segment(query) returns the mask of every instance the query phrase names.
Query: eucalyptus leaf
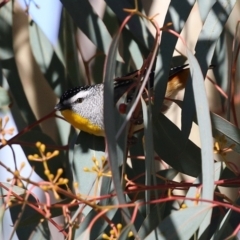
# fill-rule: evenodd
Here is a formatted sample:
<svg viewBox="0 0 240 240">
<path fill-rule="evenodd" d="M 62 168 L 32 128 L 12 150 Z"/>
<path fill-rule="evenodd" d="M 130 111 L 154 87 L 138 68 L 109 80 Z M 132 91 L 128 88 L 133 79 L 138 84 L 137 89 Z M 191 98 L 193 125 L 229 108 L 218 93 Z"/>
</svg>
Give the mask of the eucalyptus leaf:
<svg viewBox="0 0 240 240">
<path fill-rule="evenodd" d="M 154 41 L 154 39 L 152 35 L 146 26 L 144 22 L 140 17 L 136 15 L 128 22 L 129 34 L 133 35 L 133 38 L 137 41 L 141 48 L 142 52 L 146 58 L 146 55 L 147 57 L 149 51 L 153 45 Z M 123 10 L 125 9 L 134 9 L 135 6 L 133 4 L 126 0 L 119 1 L 115 1 L 105 0 L 105 1 L 115 14 L 120 21 L 123 22 L 125 18 L 130 14 Z"/>
<path fill-rule="evenodd" d="M 42 142 L 41 143 L 46 145 L 46 149 L 45 153 L 49 152 L 53 152 L 57 147 L 53 140 L 47 135 L 39 131 L 32 130 L 25 133 L 19 137 L 15 140 L 16 142 L 20 141 L 22 144 L 21 146 L 26 156 L 27 159 L 29 155 L 37 154 L 41 154 L 38 151 L 37 147 L 34 145 L 38 142 Z M 47 161 L 48 167 L 51 173 L 55 175 L 57 172 L 58 168 L 66 169 L 63 161 L 64 155 L 62 151 L 60 151 L 59 154 L 50 160 Z M 42 178 L 48 180 L 44 172 L 44 167 L 42 162 L 31 160 L 29 160 L 30 165 L 31 165 L 36 173 Z M 67 177 L 69 180 L 69 186 L 71 186 L 72 177 L 70 173 L 65 171 L 64 171 L 61 177 Z M 53 147 L 56 146 L 56 148 Z"/>
<path fill-rule="evenodd" d="M 227 20 L 237 0 L 222 0 L 220 1 L 216 1 L 212 7 L 208 4 L 209 9 L 205 9 L 205 12 L 209 12 L 207 16 L 200 34 L 195 49 L 196 53 L 196 57 L 200 65 L 203 76 L 205 76 L 209 67 L 211 64 L 211 60 L 218 40 L 223 30 Z M 182 130 L 184 133 L 185 138 L 188 138 L 192 125 L 193 118 L 195 114 L 195 108 L 192 89 L 192 81 L 189 80 L 187 83 L 183 102 L 182 115 Z M 217 17 L 221 15 L 221 18 Z"/>
<path fill-rule="evenodd" d="M 104 124 L 105 128 L 106 140 L 108 148 L 108 155 L 109 165 L 111 170 L 113 183 L 115 188 L 116 193 L 119 204 L 126 204 L 126 202 L 123 191 L 119 171 L 119 164 L 123 161 L 124 153 L 124 149 L 117 148 L 117 144 L 116 135 L 117 137 L 116 125 L 117 119 L 114 113 L 115 108 L 113 104 L 114 95 L 113 88 L 113 82 L 112 80 L 114 75 L 116 64 L 116 58 L 117 50 L 120 38 L 120 30 L 113 40 L 109 50 L 109 54 L 105 65 L 104 88 Z M 121 209 L 123 217 L 127 225 L 130 223 L 131 216 L 128 208 Z M 121 140 L 126 142 L 126 133 L 121 135 Z M 136 230 L 133 225 L 132 230 L 136 235 Z"/>
<path fill-rule="evenodd" d="M 95 45 L 98 49 L 102 51 L 107 55 L 112 39 L 106 27 L 102 21 L 96 13 L 89 2 L 90 1 L 83 1 L 65 0 L 61 0 L 61 1 L 63 5 L 68 11 L 70 15 L 78 26 L 88 37 Z M 120 60 L 120 57 L 117 58 Z"/>
<path fill-rule="evenodd" d="M 86 239 L 95 239 L 98 237 L 102 238 L 101 237 L 104 232 L 107 233 L 108 233 L 109 228 L 108 223 L 103 219 L 105 218 L 99 217 L 97 220 L 96 218 L 97 214 L 98 216 L 98 211 L 97 211 L 94 209 L 92 209 L 87 215 L 84 219 L 80 226 L 80 227 L 76 232 L 77 240 Z M 105 215 L 110 219 L 115 222 L 114 217 L 118 216 L 117 217 L 117 219 L 121 218 L 121 216 L 119 211 L 117 208 L 113 208 L 113 209 L 106 212 Z M 117 203 L 117 199 L 116 198 L 112 198 L 111 201 L 111 205 Z M 93 219 L 96 219 L 96 221 L 95 220 L 94 225 L 91 225 Z M 91 231 L 89 231 L 89 226 L 91 226 Z"/>
<path fill-rule="evenodd" d="M 3 86 L 3 74 L 1 60 L 0 63 L 0 86 Z"/>
<path fill-rule="evenodd" d="M 2 195 L 7 195 L 10 190 L 12 192 L 19 196 L 24 196 L 22 195 L 26 194 L 26 189 L 22 188 L 18 186 L 12 185 L 8 183 L 4 182 L 0 182 L 0 186 Z"/>
<path fill-rule="evenodd" d="M 4 88 L 0 87 L 0 109 L 2 110 L 7 107 L 9 107 L 10 103 L 11 105 L 11 100 L 9 95 L 8 93 Z"/>
<path fill-rule="evenodd" d="M 153 110 L 153 117 L 158 117 L 158 112 L 162 105 L 165 95 L 167 83 L 169 75 L 169 71 L 171 66 L 172 58 L 178 38 L 171 34 L 167 32 L 163 31 L 161 41 L 159 48 L 160 59 L 159 60 L 159 65 L 160 70 L 156 73 L 155 80 L 155 94 Z M 173 29 L 179 33 L 180 33 L 194 5 L 194 1 L 170 1 L 170 4 L 168 8 L 171 11 L 167 11 L 167 13 L 164 21 L 164 25 L 169 23 L 173 23 Z"/>
<path fill-rule="evenodd" d="M 230 122 L 225 119 L 214 113 L 211 113 L 211 117 L 213 128 L 213 135 L 215 138 L 223 135 L 225 136 L 227 141 L 226 145 L 230 145 L 229 146 L 233 144 L 232 149 L 233 147 L 233 150 L 239 153 L 240 153 L 240 130 Z"/>
<path fill-rule="evenodd" d="M 201 144 L 202 171 L 202 178 L 203 190 L 202 195 L 203 199 L 213 200 L 213 194 L 214 185 L 213 181 L 214 179 L 213 158 L 213 152 L 212 145 L 213 147 L 212 134 L 211 136 L 212 130 L 210 120 L 210 116 L 208 103 L 204 83 L 203 78 L 200 67 L 196 59 L 191 52 L 187 49 L 187 54 L 193 82 L 193 87 L 194 97 L 196 108 Z"/>
<path fill-rule="evenodd" d="M 172 213 L 166 218 L 162 221 L 156 230 L 157 230 L 158 234 L 157 236 L 159 240 L 165 239 L 169 240 L 174 239 L 190 239 L 191 236 L 195 233 L 210 209 L 210 207 L 205 205 L 200 205 L 198 206 L 190 207 L 182 210 L 176 211 Z M 151 235 L 156 233 L 152 232 L 146 239 L 150 239 Z"/>
<path fill-rule="evenodd" d="M 138 237 L 139 235 L 140 239 L 147 239 L 147 237 L 151 232 L 155 231 L 161 222 L 162 220 L 158 215 L 159 213 L 162 217 L 165 209 L 164 203 L 159 206 L 155 205 L 157 206 L 152 207 L 150 212 L 146 217 L 143 222 L 138 232 Z M 158 214 L 155 213 L 159 212 L 158 213 Z M 154 236 L 151 237 L 154 238 Z M 159 211 L 160 208 L 160 213 Z M 149 239 L 151 239 L 150 237 Z"/>
<path fill-rule="evenodd" d="M 29 222 L 29 224 L 27 228 L 18 227 L 16 230 L 16 233 L 19 239 L 28 239 L 36 230 L 40 232 L 43 239 L 51 239 L 49 238 L 50 232 L 48 227 L 45 223 L 40 224 L 40 219 L 39 217 L 38 221 L 33 221 Z M 37 216 L 36 211 L 28 205 L 26 204 L 23 209 L 23 205 L 13 205 L 10 209 L 11 216 L 14 226 L 17 222 L 18 226 L 22 225 L 22 221 L 23 221 L 30 216 L 32 217 L 32 218 Z M 37 202 L 35 198 L 31 195 L 29 195 L 29 197 L 25 200 L 36 204 Z M 39 227 L 43 229 L 40 231 Z M 42 215 L 41 218 L 43 217 Z"/>
<path fill-rule="evenodd" d="M 131 234 L 131 230 L 132 226 L 128 225 L 129 226 L 125 226 L 121 231 L 120 235 L 118 237 L 119 240 L 124 240 L 130 238 L 132 233 Z"/>
<path fill-rule="evenodd" d="M 37 120 L 36 119 L 30 107 L 29 103 L 27 99 L 20 79 L 17 68 L 16 63 L 14 58 L 10 58 L 8 59 L 2 60 L 1 65 L 2 63 L 3 72 L 6 78 L 7 82 L 9 86 L 9 91 L 13 99 L 13 103 L 14 107 L 15 105 L 17 106 L 16 110 L 17 111 L 13 113 L 13 116 L 16 112 L 18 116 L 18 118 L 20 118 L 19 114 L 21 114 L 21 118 L 23 118 L 25 124 L 29 124 L 34 122 Z M 22 125 L 23 124 L 18 124 L 22 122 L 23 121 L 16 121 L 16 124 L 19 130 L 21 129 Z M 37 125 L 36 128 L 40 129 Z"/>
<path fill-rule="evenodd" d="M 176 170 L 183 173 L 196 177 L 200 174 L 201 170 L 201 158 L 200 149 L 193 143 L 189 140 L 185 141 L 181 131 L 166 117 L 162 114 L 158 114 L 158 119 L 153 122 L 154 126 L 153 136 L 154 138 L 154 148 L 158 155 L 171 166 Z"/>
<path fill-rule="evenodd" d="M 217 232 L 216 230 L 211 239 L 212 240 L 219 240 L 225 238 L 227 238 L 230 234 L 231 236 L 232 230 L 229 224 L 229 220 L 232 213 L 232 211 L 230 208 L 225 215 L 219 222 Z"/>
<path fill-rule="evenodd" d="M 1 7 L 0 16 L 0 25 L 2 26 L 0 29 L 0 36 L 1 34 L 0 43 L 0 52 L 1 60 L 6 59 L 13 57 L 12 38 L 12 17 L 10 13 L 11 13 L 12 9 L 12 5 L 10 4 L 6 4 L 5 6 Z"/>
<path fill-rule="evenodd" d="M 78 182 L 78 189 L 80 193 L 89 196 L 95 196 L 100 193 L 98 191 L 101 181 L 97 181 L 98 175 L 97 171 L 92 171 L 92 169 L 97 167 L 96 163 L 98 164 L 100 171 L 105 169 L 102 167 L 103 161 L 105 158 L 105 154 L 104 149 L 105 151 L 104 138 L 102 137 L 97 137 L 93 135 L 81 131 L 77 138 L 78 139 L 73 138 L 70 147 L 69 156 L 70 166 L 72 170 L 74 182 Z M 87 215 L 90 210 L 91 212 L 91 207 L 85 207 L 82 212 Z M 106 172 L 109 170 L 105 167 Z M 85 172 L 84 169 L 89 169 Z M 93 162 L 96 161 L 97 163 Z"/>
<path fill-rule="evenodd" d="M 32 213 L 30 214 L 24 213 L 24 215 L 21 220 L 19 226 L 20 228 L 24 228 L 27 227 L 32 224 L 36 224 L 35 225 L 39 224 L 44 217 L 43 215 L 33 209 L 29 210 Z M 62 207 L 55 207 L 54 204 L 52 204 L 50 209 L 49 210 L 52 218 L 60 216 L 64 215 L 63 214 L 63 212 Z M 63 204 L 68 204 L 73 200 L 71 199 L 66 198 L 55 203 L 61 205 L 59 204 L 65 205 Z M 67 209 L 72 212 L 76 211 L 77 207 L 78 206 L 72 206 Z M 19 208 L 18 211 L 20 211 Z M 14 209 L 12 210 L 15 211 Z M 16 214 L 15 212 L 13 213 Z"/>
</svg>

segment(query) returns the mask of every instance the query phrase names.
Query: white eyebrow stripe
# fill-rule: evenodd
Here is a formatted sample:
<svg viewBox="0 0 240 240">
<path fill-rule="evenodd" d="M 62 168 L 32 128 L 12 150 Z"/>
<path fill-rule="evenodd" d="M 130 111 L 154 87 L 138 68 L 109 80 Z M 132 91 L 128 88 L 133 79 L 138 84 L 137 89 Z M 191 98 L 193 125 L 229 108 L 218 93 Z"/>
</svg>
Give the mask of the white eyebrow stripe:
<svg viewBox="0 0 240 240">
<path fill-rule="evenodd" d="M 88 96 L 90 92 L 89 90 L 84 90 L 77 93 L 77 94 L 71 97 L 70 98 L 63 101 L 63 104 L 69 104 L 74 102 L 79 98 L 84 98 Z"/>
</svg>

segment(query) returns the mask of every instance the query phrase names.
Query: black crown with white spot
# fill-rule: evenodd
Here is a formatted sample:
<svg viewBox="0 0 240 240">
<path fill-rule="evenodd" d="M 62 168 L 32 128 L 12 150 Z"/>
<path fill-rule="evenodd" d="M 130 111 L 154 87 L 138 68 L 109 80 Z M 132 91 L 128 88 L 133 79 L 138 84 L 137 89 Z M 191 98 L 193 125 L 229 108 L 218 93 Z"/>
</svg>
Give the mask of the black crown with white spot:
<svg viewBox="0 0 240 240">
<path fill-rule="evenodd" d="M 79 92 L 81 91 L 88 90 L 94 86 L 90 86 L 86 85 L 87 86 L 75 87 L 64 92 L 60 99 L 60 102 L 64 102 L 63 101 L 70 98 L 75 95 Z"/>
</svg>

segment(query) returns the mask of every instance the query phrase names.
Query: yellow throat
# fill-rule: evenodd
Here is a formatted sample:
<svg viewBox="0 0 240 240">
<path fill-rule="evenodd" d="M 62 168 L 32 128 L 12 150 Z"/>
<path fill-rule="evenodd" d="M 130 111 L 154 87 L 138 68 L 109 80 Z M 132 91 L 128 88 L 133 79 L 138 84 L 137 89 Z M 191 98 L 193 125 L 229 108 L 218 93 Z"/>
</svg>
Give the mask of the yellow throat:
<svg viewBox="0 0 240 240">
<path fill-rule="evenodd" d="M 76 113 L 70 110 L 65 110 L 61 111 L 61 113 L 66 120 L 72 125 L 76 128 L 80 130 L 84 131 L 88 133 L 93 134 L 97 136 L 104 136 L 104 130 L 102 129 L 98 126 L 89 121 L 87 118 L 82 117 Z"/>
</svg>

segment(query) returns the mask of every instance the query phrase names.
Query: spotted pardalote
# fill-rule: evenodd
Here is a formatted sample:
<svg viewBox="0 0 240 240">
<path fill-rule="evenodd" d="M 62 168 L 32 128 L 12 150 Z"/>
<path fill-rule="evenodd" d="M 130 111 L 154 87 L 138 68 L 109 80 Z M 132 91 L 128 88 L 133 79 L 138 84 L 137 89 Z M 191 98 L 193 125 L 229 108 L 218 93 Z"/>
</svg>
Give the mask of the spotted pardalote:
<svg viewBox="0 0 240 240">
<path fill-rule="evenodd" d="M 104 88 L 103 84 L 94 84 L 96 85 L 76 87 L 66 91 L 61 97 L 59 103 L 55 106 L 55 110 L 60 111 L 64 118 L 72 125 L 76 128 L 83 131 L 93 134 L 97 136 L 104 136 L 103 106 L 103 94 Z M 166 94 L 165 96 L 169 98 L 174 97 L 178 91 L 184 88 L 189 75 L 189 69 L 186 64 L 178 67 L 172 68 L 169 73 L 169 78 L 167 86 Z M 116 78 L 114 82 L 114 101 L 115 105 L 117 102 L 128 89 L 130 89 L 133 84 L 136 84 L 136 79 L 131 79 L 130 77 L 135 74 L 128 74 L 129 78 L 124 77 L 122 78 Z M 127 94 L 127 102 L 131 102 L 131 94 Z M 137 71 L 133 72 L 137 74 Z"/>
</svg>

